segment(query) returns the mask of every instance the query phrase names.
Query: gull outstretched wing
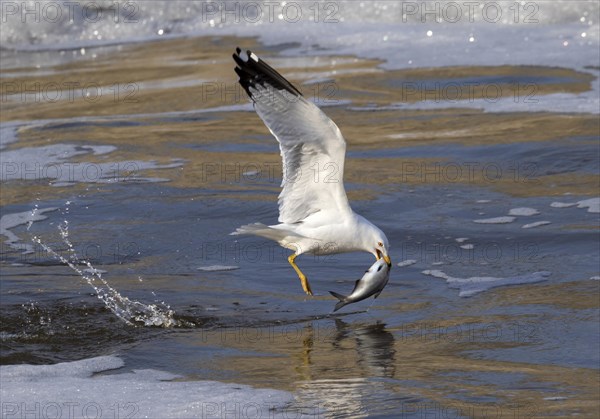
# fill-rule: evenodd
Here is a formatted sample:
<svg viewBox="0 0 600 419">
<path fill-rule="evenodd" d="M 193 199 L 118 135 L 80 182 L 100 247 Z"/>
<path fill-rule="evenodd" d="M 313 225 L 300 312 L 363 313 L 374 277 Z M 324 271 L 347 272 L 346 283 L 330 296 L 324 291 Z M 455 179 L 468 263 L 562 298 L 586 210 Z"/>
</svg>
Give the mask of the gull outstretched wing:
<svg viewBox="0 0 600 419">
<path fill-rule="evenodd" d="M 322 211 L 333 211 L 340 213 L 351 212 L 343 184 L 343 175 L 346 144 L 338 126 L 315 105 L 304 98 L 299 90 L 265 62 L 250 51 L 247 51 L 247 60 L 243 60 L 240 56 L 241 51 L 238 47 L 233 57 L 237 65 L 235 70 L 239 77 L 239 82 L 253 101 L 256 112 L 279 142 L 283 165 L 282 191 L 279 196 L 279 223 L 299 223 L 310 215 Z"/>
</svg>

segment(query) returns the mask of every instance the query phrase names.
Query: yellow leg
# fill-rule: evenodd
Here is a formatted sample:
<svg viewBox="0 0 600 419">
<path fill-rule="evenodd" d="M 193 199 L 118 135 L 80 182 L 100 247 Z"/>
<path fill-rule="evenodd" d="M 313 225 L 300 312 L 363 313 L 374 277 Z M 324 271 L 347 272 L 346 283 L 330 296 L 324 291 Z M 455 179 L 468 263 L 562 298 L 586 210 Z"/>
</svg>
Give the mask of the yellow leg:
<svg viewBox="0 0 600 419">
<path fill-rule="evenodd" d="M 311 288 L 306 277 L 295 263 L 295 258 L 298 256 L 295 254 L 293 254 L 288 257 L 288 261 L 294 269 L 299 277 L 304 291 L 309 295 L 313 295 Z"/>
</svg>

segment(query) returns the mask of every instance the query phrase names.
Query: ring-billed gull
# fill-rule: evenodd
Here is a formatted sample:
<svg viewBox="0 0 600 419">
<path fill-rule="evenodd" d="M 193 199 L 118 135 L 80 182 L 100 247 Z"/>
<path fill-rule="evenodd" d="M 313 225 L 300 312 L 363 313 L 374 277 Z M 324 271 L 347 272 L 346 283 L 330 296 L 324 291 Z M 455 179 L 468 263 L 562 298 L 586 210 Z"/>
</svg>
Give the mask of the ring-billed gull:
<svg viewBox="0 0 600 419">
<path fill-rule="evenodd" d="M 305 99 L 299 90 L 264 61 L 248 50 L 246 61 L 240 57 L 241 50 L 237 48 L 233 57 L 237 65 L 235 70 L 239 77 L 239 82 L 253 102 L 255 111 L 279 143 L 283 164 L 282 190 L 278 198 L 279 212 L 279 224 L 269 226 L 259 223 L 241 226 L 233 234 L 251 234 L 277 241 L 280 246 L 293 250 L 288 260 L 300 278 L 304 291 L 312 296 L 312 290 L 306 277 L 295 263 L 296 257 L 304 253 L 323 255 L 361 251 L 372 253 L 378 260 L 382 258 L 391 266 L 391 261 L 388 254 L 389 244 L 386 236 L 380 229 L 363 217 L 352 211 L 347 198 L 343 183 L 343 177 L 346 143 L 338 127 L 314 104 Z"/>
</svg>

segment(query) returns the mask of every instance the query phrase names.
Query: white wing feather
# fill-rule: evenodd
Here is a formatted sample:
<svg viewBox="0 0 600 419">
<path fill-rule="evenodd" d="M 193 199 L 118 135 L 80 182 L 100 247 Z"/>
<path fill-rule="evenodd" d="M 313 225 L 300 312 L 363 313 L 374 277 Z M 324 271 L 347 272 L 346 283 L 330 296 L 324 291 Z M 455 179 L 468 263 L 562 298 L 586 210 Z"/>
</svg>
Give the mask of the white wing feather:
<svg viewBox="0 0 600 419">
<path fill-rule="evenodd" d="M 245 87 L 253 100 L 256 112 L 279 143 L 283 164 L 282 191 L 279 196 L 279 222 L 291 224 L 300 222 L 316 212 L 334 211 L 341 214 L 351 211 L 343 184 L 343 178 L 346 144 L 338 126 L 315 105 L 290 89 L 297 90 L 277 72 L 263 62 L 256 69 L 259 58 L 250 53 L 248 60 L 254 60 L 255 68 L 251 69 L 257 82 L 251 82 Z M 291 87 L 281 88 L 282 83 L 285 83 Z M 267 69 L 261 74 L 262 67 Z"/>
<path fill-rule="evenodd" d="M 256 112 L 279 142 L 283 165 L 282 191 L 279 197 L 279 223 L 296 223 L 319 211 L 335 210 L 341 212 L 350 210 L 343 183 L 343 175 L 346 144 L 340 131 L 333 121 L 326 116 L 319 108 L 302 97 L 294 96 L 285 91 L 259 87 L 252 89 Z"/>
</svg>

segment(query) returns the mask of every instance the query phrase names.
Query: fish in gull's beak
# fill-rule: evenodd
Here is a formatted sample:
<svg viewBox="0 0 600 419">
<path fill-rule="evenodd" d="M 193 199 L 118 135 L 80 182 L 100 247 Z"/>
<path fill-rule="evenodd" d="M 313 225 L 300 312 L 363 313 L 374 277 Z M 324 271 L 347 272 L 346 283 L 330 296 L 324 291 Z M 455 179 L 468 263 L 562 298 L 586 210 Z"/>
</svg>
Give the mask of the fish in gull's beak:
<svg viewBox="0 0 600 419">
<path fill-rule="evenodd" d="M 379 249 L 375 249 L 376 255 L 376 259 L 379 260 L 380 260 L 382 257 L 387 264 L 389 268 L 390 266 L 391 268 L 391 257 L 390 259 L 389 255 L 384 255 Z"/>
</svg>

